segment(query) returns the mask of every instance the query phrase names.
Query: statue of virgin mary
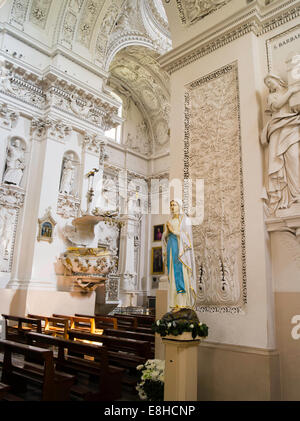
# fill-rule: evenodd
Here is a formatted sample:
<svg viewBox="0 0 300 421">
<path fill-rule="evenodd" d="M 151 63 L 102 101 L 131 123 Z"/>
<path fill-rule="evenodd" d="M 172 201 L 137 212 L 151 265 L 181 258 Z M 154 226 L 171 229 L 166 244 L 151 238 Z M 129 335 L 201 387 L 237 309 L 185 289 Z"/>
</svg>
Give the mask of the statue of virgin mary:
<svg viewBox="0 0 300 421">
<path fill-rule="evenodd" d="M 184 213 L 182 209 L 182 205 L 180 200 L 177 199 L 170 202 L 171 219 L 166 224 L 166 230 L 164 231 L 162 240 L 164 260 L 166 261 L 168 270 L 169 290 L 169 305 L 172 311 L 179 310 L 183 308 L 188 308 L 192 309 L 195 307 L 196 293 L 196 286 L 195 265 L 192 234 L 192 227 L 188 218 Z"/>
</svg>

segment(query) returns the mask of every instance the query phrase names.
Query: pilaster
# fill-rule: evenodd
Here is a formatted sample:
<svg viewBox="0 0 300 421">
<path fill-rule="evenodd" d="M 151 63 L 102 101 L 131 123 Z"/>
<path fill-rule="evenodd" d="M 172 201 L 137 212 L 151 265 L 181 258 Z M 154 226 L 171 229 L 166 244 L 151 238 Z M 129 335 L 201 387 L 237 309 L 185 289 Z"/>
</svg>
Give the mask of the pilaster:
<svg viewBox="0 0 300 421">
<path fill-rule="evenodd" d="M 49 208 L 54 216 L 58 199 L 58 197 L 62 158 L 64 151 L 66 139 L 71 130 L 69 126 L 61 121 L 55 120 L 49 115 L 42 118 L 33 118 L 31 125 L 31 153 L 27 177 L 27 193 L 25 203 L 23 216 L 22 237 L 20 240 L 20 252 L 18 268 L 8 285 L 9 288 L 39 288 L 54 289 L 56 277 L 53 265 L 48 264 L 49 255 L 53 255 L 51 261 L 55 262 L 55 248 L 51 247 L 48 242 L 38 242 L 38 218 L 42 218 Z M 54 243 L 57 243 L 57 232 L 54 230 Z"/>
</svg>

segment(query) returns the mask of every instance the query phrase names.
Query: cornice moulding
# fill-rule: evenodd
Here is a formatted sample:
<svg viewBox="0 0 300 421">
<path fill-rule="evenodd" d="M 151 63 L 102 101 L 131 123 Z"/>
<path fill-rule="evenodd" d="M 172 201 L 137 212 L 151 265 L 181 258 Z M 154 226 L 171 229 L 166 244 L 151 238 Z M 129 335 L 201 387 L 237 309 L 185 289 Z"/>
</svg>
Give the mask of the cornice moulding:
<svg viewBox="0 0 300 421">
<path fill-rule="evenodd" d="M 249 33 L 260 36 L 285 23 L 300 16 L 300 5 L 299 0 L 289 0 L 288 2 L 267 12 L 263 14 L 258 4 L 250 5 L 242 11 L 231 17 L 207 31 L 198 35 L 197 36 L 158 58 L 158 60 L 163 69 L 170 74 L 180 69 L 204 56 Z"/>
<path fill-rule="evenodd" d="M 47 79 L 53 83 L 58 80 L 61 81 L 66 82 L 66 84 L 72 85 L 77 88 L 77 90 L 81 89 L 88 92 L 88 94 L 94 96 L 98 99 L 100 98 L 104 101 L 106 101 L 116 107 L 119 107 L 120 105 L 119 101 L 111 96 L 107 93 L 100 92 L 88 85 L 51 65 L 47 66 L 43 71 L 39 70 L 28 64 L 20 60 L 16 59 L 4 52 L 0 51 L 2 56 L 7 63 L 7 67 L 11 70 L 14 70 L 15 75 L 21 77 L 25 80 L 35 88 L 39 88 L 36 85 L 40 85 L 44 83 Z M 33 82 L 37 83 L 34 86 Z"/>
<path fill-rule="evenodd" d="M 20 116 L 31 119 L 34 117 L 42 117 L 44 114 L 44 110 L 41 109 L 24 101 L 23 99 L 19 99 L 11 94 L 10 93 L 6 93 L 0 92 L 0 100 L 4 102 L 15 110 L 19 112 Z"/>
<path fill-rule="evenodd" d="M 69 82 L 70 85 L 74 85 L 78 91 L 78 87 L 88 92 L 97 98 L 100 98 L 99 91 L 95 89 L 89 85 L 75 78 L 51 65 L 50 65 L 39 74 L 42 79 L 50 78 L 52 77 L 61 80 Z M 119 107 L 120 105 L 118 101 L 105 93 L 101 92 L 101 97 L 108 102 L 112 103 L 114 106 Z"/>
<path fill-rule="evenodd" d="M 153 155 L 149 158 L 153 160 L 160 159 L 166 157 L 170 155 L 170 152 L 169 151 L 165 151 L 165 152 L 160 153 L 156 155 Z"/>
<path fill-rule="evenodd" d="M 146 161 L 156 160 L 162 158 L 167 157 L 171 154 L 170 153 L 169 151 L 153 156 L 155 155 L 146 156 L 138 152 L 131 150 L 127 148 L 122 144 L 117 143 L 104 136 L 104 138 L 107 142 L 107 146 L 125 153 L 125 152 L 130 155 L 136 156 L 145 160 Z"/>
<path fill-rule="evenodd" d="M 22 42 L 36 50 L 42 53 L 51 58 L 55 57 L 56 55 L 60 54 L 75 63 L 88 70 L 97 76 L 103 79 L 107 79 L 109 75 L 108 72 L 102 69 L 98 66 L 84 59 L 77 54 L 71 51 L 60 45 L 56 45 L 55 47 L 51 48 L 42 43 L 38 40 L 28 35 L 9 24 L 5 23 L 0 25 L 0 32 L 6 33 Z"/>
</svg>

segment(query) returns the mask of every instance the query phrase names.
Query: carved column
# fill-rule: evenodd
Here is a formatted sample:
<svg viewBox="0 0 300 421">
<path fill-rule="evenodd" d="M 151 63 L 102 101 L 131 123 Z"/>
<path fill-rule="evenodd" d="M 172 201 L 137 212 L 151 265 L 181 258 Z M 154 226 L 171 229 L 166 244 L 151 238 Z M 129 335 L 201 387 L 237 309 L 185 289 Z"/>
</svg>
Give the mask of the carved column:
<svg viewBox="0 0 300 421">
<path fill-rule="evenodd" d="M 134 294 L 136 290 L 136 273 L 134 265 L 134 230 L 136 221 L 136 217 L 128 215 L 121 219 L 124 223 L 121 230 L 120 241 L 119 270 L 120 276 L 120 297 L 122 300 L 122 305 L 127 306 L 136 305 L 136 294 Z"/>
<path fill-rule="evenodd" d="M 11 273 L 12 279 L 17 266 L 19 247 L 16 253 L 15 240 L 20 208 L 23 206 L 25 193 L 23 189 L 17 186 L 3 185 L 0 188 L 0 271 L 7 274 Z M 14 261 L 12 260 L 14 255 Z"/>
<path fill-rule="evenodd" d="M 58 199 L 62 157 L 63 157 L 65 140 L 70 131 L 69 127 L 61 121 L 60 121 L 47 116 L 43 118 L 33 118 L 31 126 L 31 155 L 30 164 L 28 170 L 28 185 L 23 217 L 24 223 L 22 230 L 22 237 L 20 247 L 19 267 L 17 272 L 15 278 L 11 280 L 9 287 L 14 288 L 41 288 L 54 289 L 56 276 L 53 263 L 56 259 L 56 254 L 55 247 L 51 247 L 48 242 L 38 241 L 38 219 L 43 217 L 49 207 L 52 211 L 53 216 L 55 213 Z M 57 242 L 57 234 L 54 229 L 53 242 Z"/>
<path fill-rule="evenodd" d="M 17 266 L 18 258 L 18 251 L 16 245 L 16 240 L 20 209 L 23 207 L 25 192 L 23 188 L 16 185 L 11 185 L 3 183 L 3 177 L 5 172 L 5 168 L 7 156 L 7 149 L 9 142 L 18 122 L 19 114 L 16 110 L 10 107 L 6 103 L 0 102 L 0 136 L 1 140 L 0 145 L 0 274 L 1 272 L 0 280 L 4 282 L 4 287 L 12 276 L 14 276 L 14 272 Z"/>
</svg>

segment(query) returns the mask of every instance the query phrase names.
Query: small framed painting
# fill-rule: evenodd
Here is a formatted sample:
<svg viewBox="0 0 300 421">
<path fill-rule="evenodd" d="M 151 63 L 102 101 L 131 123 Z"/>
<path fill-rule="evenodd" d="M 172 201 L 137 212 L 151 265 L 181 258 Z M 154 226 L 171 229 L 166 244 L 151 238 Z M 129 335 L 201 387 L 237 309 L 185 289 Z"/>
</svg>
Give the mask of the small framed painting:
<svg viewBox="0 0 300 421">
<path fill-rule="evenodd" d="M 152 250 L 151 267 L 153 276 L 154 275 L 163 274 L 164 272 L 164 267 L 163 258 L 162 247 L 153 247 Z"/>
<path fill-rule="evenodd" d="M 56 224 L 56 222 L 51 215 L 51 210 L 48 208 L 46 212 L 44 217 L 38 219 L 39 227 L 39 232 L 37 240 L 40 241 L 46 241 L 51 243 L 53 240 L 54 229 Z"/>
<path fill-rule="evenodd" d="M 153 240 L 154 242 L 163 240 L 162 239 L 162 235 L 164 231 L 164 224 L 160 224 L 162 225 L 155 225 L 153 228 Z"/>
</svg>

